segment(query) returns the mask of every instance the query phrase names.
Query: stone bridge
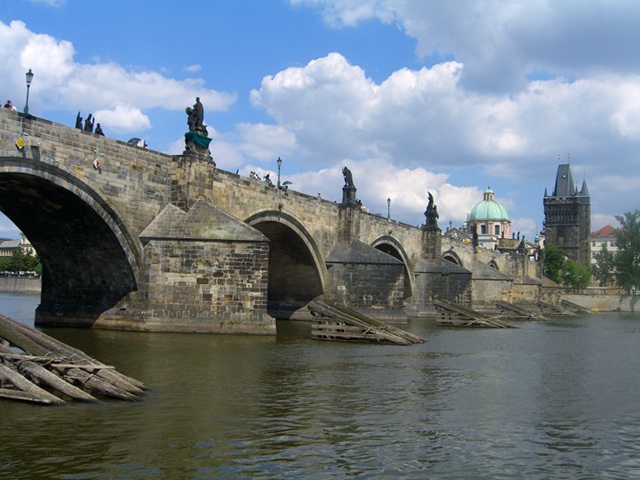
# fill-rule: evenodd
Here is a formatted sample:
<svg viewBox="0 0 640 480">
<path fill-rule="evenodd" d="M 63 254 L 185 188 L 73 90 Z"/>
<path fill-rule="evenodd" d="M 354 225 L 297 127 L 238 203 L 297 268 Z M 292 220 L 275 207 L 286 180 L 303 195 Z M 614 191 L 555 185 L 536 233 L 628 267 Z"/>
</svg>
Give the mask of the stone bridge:
<svg viewBox="0 0 640 480">
<path fill-rule="evenodd" d="M 408 314 L 422 315 L 431 312 L 433 298 L 444 298 L 469 306 L 539 295 L 534 264 L 519 255 L 503 255 L 445 239 L 438 228 L 418 228 L 363 211 L 355 200 L 355 187 L 343 186 L 343 200 L 340 204 L 294 191 L 275 188 L 259 181 L 217 169 L 209 156 L 187 151 L 182 155 L 171 156 L 17 112 L 0 109 L 0 210 L 20 228 L 38 252 L 43 265 L 41 303 L 36 312 L 36 325 L 70 325 L 150 331 L 186 331 L 220 333 L 275 333 L 275 319 L 304 318 L 306 303 L 317 297 L 339 302 L 386 321 L 404 320 Z"/>
</svg>

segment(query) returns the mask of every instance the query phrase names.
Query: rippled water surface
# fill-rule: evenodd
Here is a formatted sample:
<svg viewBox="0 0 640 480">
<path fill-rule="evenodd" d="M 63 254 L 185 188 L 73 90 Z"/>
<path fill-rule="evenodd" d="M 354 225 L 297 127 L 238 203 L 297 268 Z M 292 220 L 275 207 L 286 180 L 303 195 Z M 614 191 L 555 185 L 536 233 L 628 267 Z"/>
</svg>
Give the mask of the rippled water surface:
<svg viewBox="0 0 640 480">
<path fill-rule="evenodd" d="M 437 327 L 427 320 L 412 320 L 406 328 L 429 339 L 427 343 L 407 347 L 311 341 L 309 324 L 278 322 L 278 337 L 134 333 L 72 329 L 47 329 L 48 333 L 146 383 L 150 389 L 141 403 L 109 401 L 96 405 L 73 404 L 67 407 L 41 407 L 0 400 L 0 478 L 23 479 L 236 478 L 338 478 L 545 479 L 640 478 L 640 314 L 597 314 L 518 324 L 517 330 L 456 330 Z M 0 312 L 30 324 L 38 297 L 0 294 Z"/>
</svg>

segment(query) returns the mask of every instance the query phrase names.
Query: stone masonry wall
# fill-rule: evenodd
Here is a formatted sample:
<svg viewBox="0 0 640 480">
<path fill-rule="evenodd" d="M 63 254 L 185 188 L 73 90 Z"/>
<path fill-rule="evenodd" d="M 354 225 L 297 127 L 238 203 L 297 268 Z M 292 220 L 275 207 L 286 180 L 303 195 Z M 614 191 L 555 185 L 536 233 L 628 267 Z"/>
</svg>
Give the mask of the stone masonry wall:
<svg viewBox="0 0 640 480">
<path fill-rule="evenodd" d="M 139 312 L 144 310 L 144 325 L 139 325 L 142 330 L 220 333 L 252 333 L 275 334 L 275 320 L 266 315 L 267 302 L 268 242 L 250 243 L 152 240 L 145 247 L 146 275 L 141 290 L 147 292 L 146 297 L 130 302 L 130 307 L 124 311 L 103 315 L 101 326 L 109 326 L 109 322 L 122 326 L 123 322 L 129 321 L 135 326 Z"/>
<path fill-rule="evenodd" d="M 331 265 L 329 270 L 331 279 L 332 291 L 328 294 L 328 298 L 351 307 L 364 307 L 376 309 L 401 309 L 403 305 L 404 278 L 402 265 L 341 264 Z"/>
</svg>

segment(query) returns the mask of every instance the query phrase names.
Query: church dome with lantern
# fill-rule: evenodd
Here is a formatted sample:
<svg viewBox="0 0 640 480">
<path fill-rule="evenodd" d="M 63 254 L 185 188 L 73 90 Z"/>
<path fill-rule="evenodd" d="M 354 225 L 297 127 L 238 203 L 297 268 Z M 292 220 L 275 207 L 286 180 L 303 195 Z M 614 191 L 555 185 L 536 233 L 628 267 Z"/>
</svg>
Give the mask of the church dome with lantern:
<svg viewBox="0 0 640 480">
<path fill-rule="evenodd" d="M 483 200 L 475 205 L 469 214 L 467 224 L 469 232 L 472 232 L 475 225 L 481 246 L 493 248 L 497 242 L 499 238 L 505 238 L 511 236 L 511 221 L 507 211 L 502 204 L 495 200 L 495 193 L 488 187 L 483 196 Z"/>
</svg>

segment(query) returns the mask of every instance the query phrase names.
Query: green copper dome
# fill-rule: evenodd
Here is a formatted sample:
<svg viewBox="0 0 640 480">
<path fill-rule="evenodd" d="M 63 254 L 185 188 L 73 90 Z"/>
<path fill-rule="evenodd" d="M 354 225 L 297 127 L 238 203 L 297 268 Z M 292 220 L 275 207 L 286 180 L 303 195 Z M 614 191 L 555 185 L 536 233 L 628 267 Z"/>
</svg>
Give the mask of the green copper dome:
<svg viewBox="0 0 640 480">
<path fill-rule="evenodd" d="M 494 192 L 489 188 L 484 193 L 484 199 L 473 207 L 469 215 L 469 221 L 486 221 L 490 220 L 495 221 L 510 221 L 507 211 L 499 202 L 494 199 Z"/>
</svg>

